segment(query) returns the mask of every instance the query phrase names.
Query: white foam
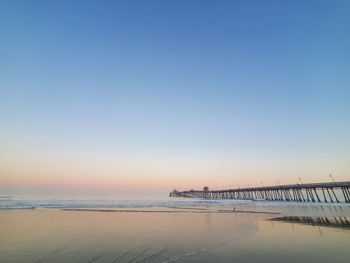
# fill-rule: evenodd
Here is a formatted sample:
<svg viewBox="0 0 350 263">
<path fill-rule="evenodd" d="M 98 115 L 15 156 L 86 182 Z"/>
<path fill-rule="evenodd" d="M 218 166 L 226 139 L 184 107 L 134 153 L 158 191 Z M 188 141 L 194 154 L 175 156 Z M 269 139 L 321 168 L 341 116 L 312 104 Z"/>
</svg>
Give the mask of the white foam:
<svg viewBox="0 0 350 263">
<path fill-rule="evenodd" d="M 163 263 L 168 263 L 173 262 L 179 260 L 179 258 L 175 257 L 171 257 L 173 258 L 170 258 L 167 260 L 160 262 Z"/>
<path fill-rule="evenodd" d="M 26 197 L 2 196 L 0 199 L 0 209 L 22 209 L 45 208 L 57 209 L 72 208 L 70 209 L 79 208 L 134 208 L 157 207 L 186 207 L 209 206 L 211 207 L 216 206 L 226 206 L 230 207 L 237 206 L 268 206 L 297 207 L 310 207 L 327 205 L 338 206 L 348 206 L 348 204 L 312 203 L 298 203 L 288 202 L 266 201 L 234 200 L 230 199 L 222 200 L 213 200 L 189 198 L 167 198 L 169 197 L 155 199 L 153 198 L 145 198 L 133 199 L 113 197 L 114 198 L 85 198 L 79 197 L 75 198 L 53 197 Z"/>
</svg>

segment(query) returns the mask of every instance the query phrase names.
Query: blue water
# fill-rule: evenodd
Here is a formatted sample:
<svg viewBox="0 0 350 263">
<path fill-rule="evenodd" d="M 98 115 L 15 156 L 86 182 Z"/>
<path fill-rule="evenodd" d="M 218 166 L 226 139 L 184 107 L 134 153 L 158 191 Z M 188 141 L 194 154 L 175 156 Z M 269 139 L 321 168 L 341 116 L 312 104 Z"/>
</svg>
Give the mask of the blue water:
<svg viewBox="0 0 350 263">
<path fill-rule="evenodd" d="M 0 209 L 26 209 L 49 208 L 53 209 L 72 208 L 131 208 L 154 207 L 186 207 L 207 206 L 205 207 L 225 206 L 229 207 L 236 206 L 241 206 L 260 207 L 264 206 L 273 207 L 279 206 L 286 207 L 302 207 L 309 206 L 313 207 L 320 206 L 328 206 L 331 204 L 321 203 L 301 203 L 287 202 L 265 201 L 235 200 L 210 200 L 190 198 L 153 197 L 133 196 L 111 196 L 105 197 L 97 196 L 0 196 Z M 347 204 L 333 204 L 331 205 L 344 206 L 350 206 Z"/>
<path fill-rule="evenodd" d="M 208 200 L 188 198 L 152 197 L 115 197 L 117 196 L 109 197 L 85 197 L 79 196 L 69 197 L 61 196 L 57 197 L 39 196 L 0 196 L 0 209 L 23 209 L 46 208 L 131 208 L 154 207 L 177 207 L 200 206 L 228 206 L 233 204 L 240 205 L 246 205 L 254 202 L 250 201 L 224 200 Z"/>
</svg>

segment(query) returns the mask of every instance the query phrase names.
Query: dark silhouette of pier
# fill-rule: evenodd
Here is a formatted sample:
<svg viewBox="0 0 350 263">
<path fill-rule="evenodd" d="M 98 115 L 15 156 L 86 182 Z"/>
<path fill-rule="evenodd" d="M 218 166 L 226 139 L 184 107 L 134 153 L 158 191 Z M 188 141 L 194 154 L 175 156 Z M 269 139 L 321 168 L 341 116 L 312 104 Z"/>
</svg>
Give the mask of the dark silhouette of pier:
<svg viewBox="0 0 350 263">
<path fill-rule="evenodd" d="M 210 199 L 226 199 L 249 200 L 263 200 L 278 201 L 301 202 L 324 202 L 339 203 L 341 202 L 350 203 L 350 181 L 343 182 L 332 182 L 322 183 L 300 184 L 254 187 L 219 190 L 211 190 L 207 187 L 204 187 L 203 190 L 199 190 L 179 191 L 175 190 L 170 193 L 169 196 L 174 197 L 199 198 Z"/>
</svg>

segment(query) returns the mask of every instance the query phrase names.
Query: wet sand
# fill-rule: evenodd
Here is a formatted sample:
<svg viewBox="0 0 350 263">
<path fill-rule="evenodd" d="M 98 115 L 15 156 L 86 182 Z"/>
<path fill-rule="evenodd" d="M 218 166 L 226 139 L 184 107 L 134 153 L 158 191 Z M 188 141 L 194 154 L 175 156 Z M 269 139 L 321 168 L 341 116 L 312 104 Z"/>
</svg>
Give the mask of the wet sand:
<svg viewBox="0 0 350 263">
<path fill-rule="evenodd" d="M 348 262 L 350 255 L 349 245 L 350 237 L 350 228 L 328 225 L 308 224 L 304 222 L 291 221 L 280 219 L 289 214 L 306 214 L 315 215 L 326 212 L 333 216 L 335 212 L 342 216 L 348 214 L 349 208 L 345 207 L 340 211 L 329 208 L 318 210 L 314 208 L 297 208 L 292 211 L 288 208 L 254 207 L 240 207 L 236 209 L 225 207 L 182 207 L 154 208 L 136 209 L 91 209 L 94 211 L 80 210 L 35 209 L 31 210 L 0 210 L 0 262 L 193 262 Z M 277 222 L 271 218 L 280 218 Z"/>
</svg>

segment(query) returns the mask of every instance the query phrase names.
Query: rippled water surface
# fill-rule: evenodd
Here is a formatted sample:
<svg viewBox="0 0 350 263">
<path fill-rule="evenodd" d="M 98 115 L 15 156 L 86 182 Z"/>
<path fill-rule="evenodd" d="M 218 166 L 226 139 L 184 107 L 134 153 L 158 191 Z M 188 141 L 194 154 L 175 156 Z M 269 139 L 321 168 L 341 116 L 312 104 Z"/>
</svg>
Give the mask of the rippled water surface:
<svg viewBox="0 0 350 263">
<path fill-rule="evenodd" d="M 0 203 L 0 262 L 165 262 L 348 262 L 350 254 L 349 248 L 350 232 L 348 224 L 350 211 L 349 206 L 343 205 L 277 203 L 224 200 L 208 200 L 165 198 L 95 197 L 25 197 L 2 196 Z"/>
</svg>

